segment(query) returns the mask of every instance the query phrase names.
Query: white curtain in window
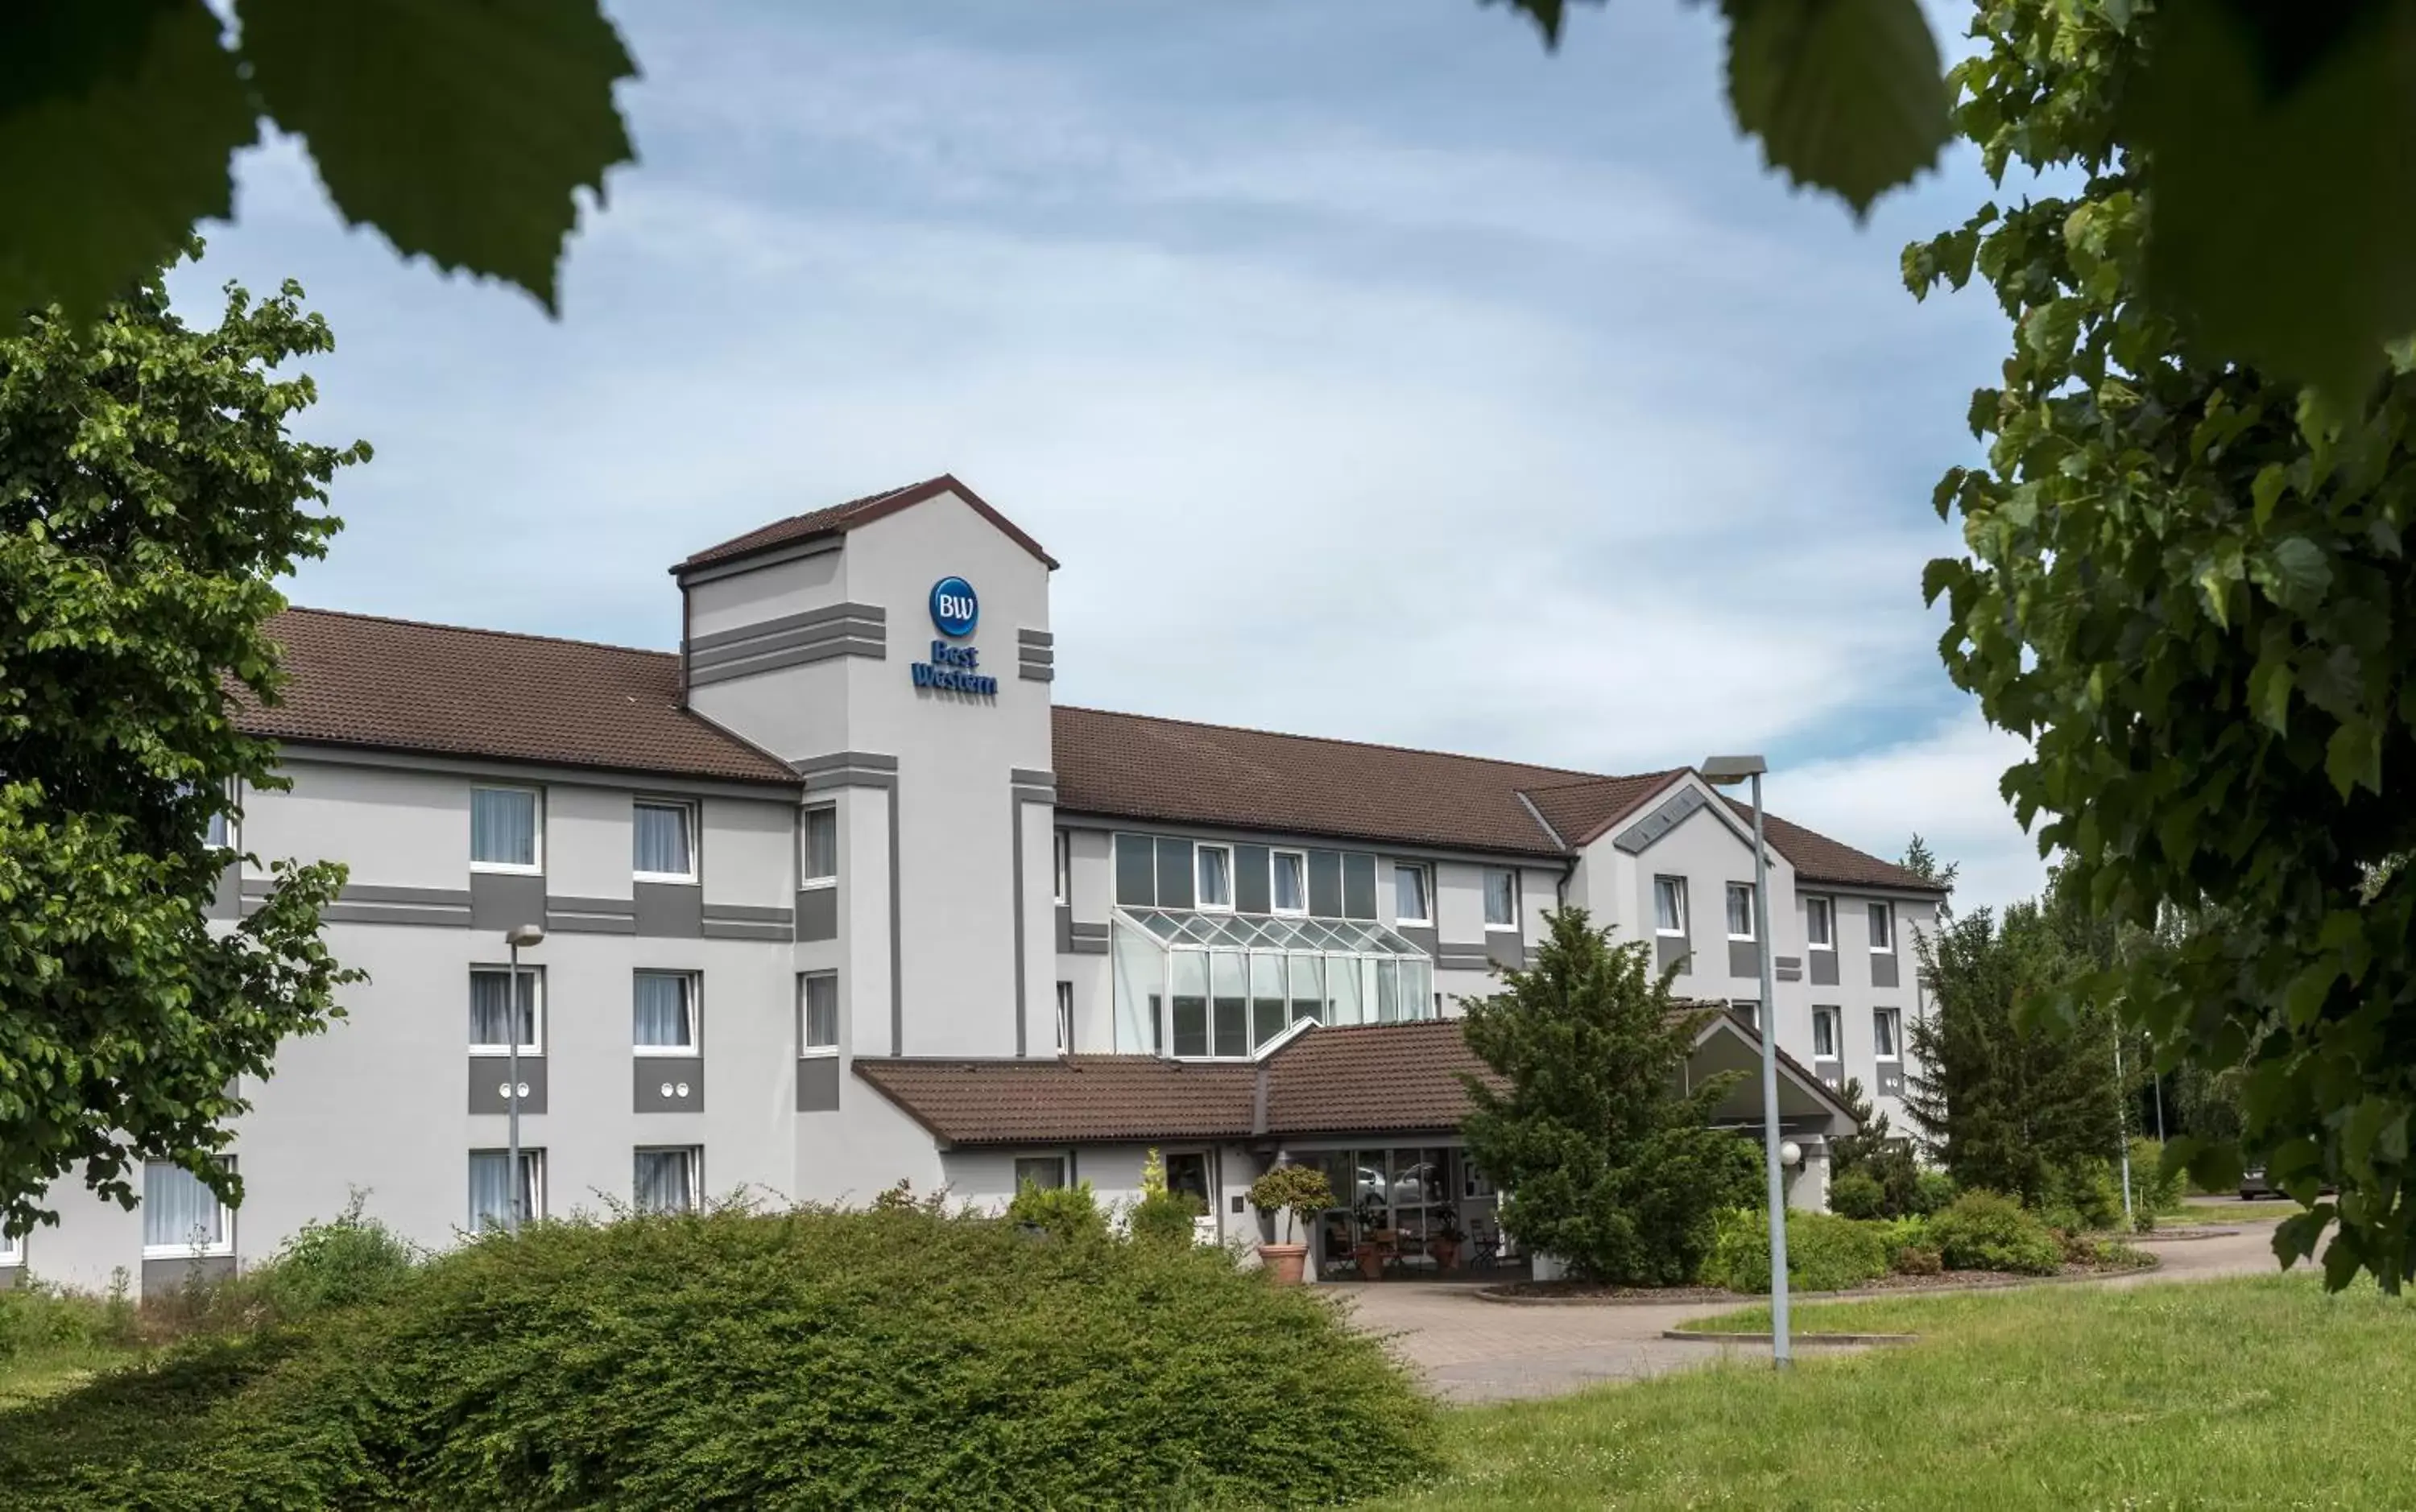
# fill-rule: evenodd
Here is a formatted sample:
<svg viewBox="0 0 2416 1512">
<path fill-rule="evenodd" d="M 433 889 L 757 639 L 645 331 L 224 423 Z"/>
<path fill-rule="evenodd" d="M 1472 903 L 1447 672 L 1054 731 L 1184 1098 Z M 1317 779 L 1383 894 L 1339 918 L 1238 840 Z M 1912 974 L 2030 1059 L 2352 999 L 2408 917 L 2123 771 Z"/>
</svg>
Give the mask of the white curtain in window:
<svg viewBox="0 0 2416 1512">
<path fill-rule="evenodd" d="M 1815 1055 L 1819 1057 L 1836 1057 L 1836 1018 L 1835 1010 L 1816 1008 L 1813 1020 Z"/>
<path fill-rule="evenodd" d="M 1306 912 L 1305 872 L 1305 858 L 1297 854 L 1277 852 L 1273 855 L 1272 902 L 1275 909 L 1281 912 Z"/>
<path fill-rule="evenodd" d="M 476 1045 L 507 1045 L 512 1043 L 511 973 L 508 969 L 475 970 L 471 975 L 470 1043 Z M 525 967 L 521 972 L 519 985 L 519 1045 L 524 1050 L 535 1049 L 536 971 Z"/>
<path fill-rule="evenodd" d="M 1871 947 L 1877 951 L 1884 951 L 1892 950 L 1892 917 L 1889 906 L 1883 903 L 1867 904 Z"/>
<path fill-rule="evenodd" d="M 474 1234 L 506 1225 L 511 1201 L 508 1150 L 472 1151 L 469 1157 L 470 1228 Z M 541 1215 L 536 1189 L 536 1173 L 540 1152 L 523 1149 L 521 1156 L 520 1189 L 522 1222 L 532 1221 Z"/>
<path fill-rule="evenodd" d="M 836 1048 L 838 1041 L 838 999 L 836 976 L 826 973 L 808 976 L 804 980 L 803 1025 L 804 1046 L 810 1049 Z"/>
<path fill-rule="evenodd" d="M 1682 879 L 1671 877 L 1657 877 L 1654 886 L 1657 932 L 1673 935 L 1685 935 L 1684 883 Z"/>
<path fill-rule="evenodd" d="M 1218 847 L 1201 846 L 1198 852 L 1198 904 L 1200 908 L 1230 907 L 1232 902 L 1230 851 Z"/>
<path fill-rule="evenodd" d="M 1831 944 L 1831 917 L 1828 902 L 1824 899 L 1811 899 L 1806 901 L 1807 938 L 1810 945 L 1816 947 L 1825 947 Z"/>
<path fill-rule="evenodd" d="M 692 981 L 687 974 L 641 972 L 635 978 L 633 1044 L 653 1048 L 693 1048 L 689 1004 Z"/>
<path fill-rule="evenodd" d="M 1874 1011 L 1874 1051 L 1876 1056 L 1883 1058 L 1895 1057 L 1897 1054 L 1897 1030 L 1898 1025 L 1896 1010 L 1881 1009 Z"/>
<path fill-rule="evenodd" d="M 493 864 L 531 866 L 536 865 L 536 794 L 528 790 L 478 788 L 472 791 L 472 860 Z"/>
<path fill-rule="evenodd" d="M 218 1199 L 197 1176 L 181 1167 L 162 1160 L 145 1164 L 143 1197 L 144 1246 L 149 1249 L 215 1249 L 224 1243 L 224 1212 Z"/>
<path fill-rule="evenodd" d="M 672 1213 L 688 1211 L 694 1205 L 694 1159 L 689 1149 L 636 1150 L 635 1154 L 634 1198 L 638 1211 L 648 1213 Z"/>
<path fill-rule="evenodd" d="M 1742 884 L 1729 884 L 1727 891 L 1728 928 L 1731 937 L 1750 938 L 1755 936 L 1754 912 L 1754 892 L 1751 887 Z"/>
<path fill-rule="evenodd" d="M 1112 997 L 1115 1051 L 1124 1054 L 1156 1054 L 1160 1050 L 1157 1026 L 1159 1001 L 1166 990 L 1167 953 L 1145 932 L 1118 921 L 1113 925 Z"/>
<path fill-rule="evenodd" d="M 1517 898 L 1516 873 L 1506 869 L 1493 869 L 1485 874 L 1485 902 L 1487 925 L 1496 927 L 1511 927 L 1517 924 Z"/>
<path fill-rule="evenodd" d="M 1427 875 L 1423 866 L 1398 865 L 1395 869 L 1397 899 L 1397 919 L 1405 921 L 1424 921 L 1431 917 L 1427 911 Z"/>
<path fill-rule="evenodd" d="M 837 821 L 835 809 L 824 807 L 807 810 L 804 816 L 804 877 L 808 880 L 834 879 L 837 875 Z"/>
<path fill-rule="evenodd" d="M 1401 1017 L 1408 1020 L 1424 1020 L 1434 1016 L 1436 1011 L 1433 992 L 1430 963 L 1426 960 L 1404 957 L 1400 965 L 1401 991 Z"/>
<path fill-rule="evenodd" d="M 634 810 L 634 870 L 642 873 L 679 876 L 690 875 L 689 810 L 686 805 L 637 804 Z"/>
</svg>

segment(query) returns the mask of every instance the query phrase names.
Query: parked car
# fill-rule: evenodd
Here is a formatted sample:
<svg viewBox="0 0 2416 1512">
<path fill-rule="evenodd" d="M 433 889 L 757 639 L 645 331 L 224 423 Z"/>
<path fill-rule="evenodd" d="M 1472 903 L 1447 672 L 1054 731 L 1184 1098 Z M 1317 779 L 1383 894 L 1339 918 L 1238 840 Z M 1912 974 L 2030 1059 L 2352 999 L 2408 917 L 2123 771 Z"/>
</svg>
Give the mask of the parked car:
<svg viewBox="0 0 2416 1512">
<path fill-rule="evenodd" d="M 2267 1180 L 2264 1168 L 2260 1166 L 2244 1168 L 2240 1181 L 2239 1195 L 2243 1202 L 2265 1198 L 2287 1198 L 2288 1194 Z M 2337 1194 L 2337 1186 L 2326 1182 L 2319 1190 L 2320 1194 L 2329 1195 Z"/>
</svg>

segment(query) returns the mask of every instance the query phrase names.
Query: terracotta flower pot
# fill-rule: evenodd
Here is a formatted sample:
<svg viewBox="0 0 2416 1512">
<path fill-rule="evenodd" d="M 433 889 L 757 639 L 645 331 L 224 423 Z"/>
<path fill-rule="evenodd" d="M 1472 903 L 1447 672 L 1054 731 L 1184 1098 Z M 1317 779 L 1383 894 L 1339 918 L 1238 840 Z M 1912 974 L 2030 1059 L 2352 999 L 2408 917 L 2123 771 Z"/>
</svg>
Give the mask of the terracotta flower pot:
<svg viewBox="0 0 2416 1512">
<path fill-rule="evenodd" d="M 1382 1280 L 1383 1252 L 1373 1244 L 1361 1244 L 1353 1253 L 1364 1280 L 1373 1281 Z"/>
<path fill-rule="evenodd" d="M 1305 1244 L 1262 1244 L 1258 1247 L 1258 1253 L 1272 1280 L 1277 1284 L 1297 1284 L 1302 1281 L 1307 1248 Z"/>
<path fill-rule="evenodd" d="M 1446 1271 L 1453 1271 L 1458 1268 L 1460 1251 L 1460 1240 L 1438 1238 L 1431 1242 L 1430 1249 L 1440 1269 Z"/>
</svg>

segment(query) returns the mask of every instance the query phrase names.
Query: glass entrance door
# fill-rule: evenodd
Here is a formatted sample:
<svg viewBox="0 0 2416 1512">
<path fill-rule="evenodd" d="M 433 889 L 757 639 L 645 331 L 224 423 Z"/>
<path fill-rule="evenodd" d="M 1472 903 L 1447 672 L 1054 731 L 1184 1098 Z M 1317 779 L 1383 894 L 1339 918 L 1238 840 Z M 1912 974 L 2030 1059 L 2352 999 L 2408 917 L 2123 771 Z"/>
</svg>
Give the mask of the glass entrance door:
<svg viewBox="0 0 2416 1512">
<path fill-rule="evenodd" d="M 1446 1147 L 1408 1146 L 1324 1152 L 1316 1159 L 1339 1204 L 1322 1213 L 1316 1227 L 1321 1272 L 1337 1279 L 1356 1275 L 1369 1278 L 1435 1269 L 1431 1242 L 1451 1205 L 1453 1151 Z"/>
</svg>

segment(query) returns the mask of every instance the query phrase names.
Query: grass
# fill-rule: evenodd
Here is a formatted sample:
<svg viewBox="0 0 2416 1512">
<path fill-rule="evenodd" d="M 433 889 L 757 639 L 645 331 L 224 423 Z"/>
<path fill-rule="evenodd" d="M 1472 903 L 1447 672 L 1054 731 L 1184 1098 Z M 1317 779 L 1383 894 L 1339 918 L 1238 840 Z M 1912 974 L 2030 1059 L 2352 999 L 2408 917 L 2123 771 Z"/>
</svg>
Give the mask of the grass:
<svg viewBox="0 0 2416 1512">
<path fill-rule="evenodd" d="M 2286 1200 L 2224 1204 L 2220 1205 L 2194 1204 L 2179 1211 L 2160 1212 L 2154 1220 L 2158 1228 L 2200 1225 L 2226 1225 L 2255 1220 L 2285 1219 L 2304 1211 L 2297 1203 Z"/>
<path fill-rule="evenodd" d="M 1796 1319 L 1807 1330 L 1919 1333 L 1921 1343 L 1846 1356 L 1805 1356 L 1787 1377 L 1745 1360 L 1564 1399 L 1466 1409 L 1445 1420 L 1455 1475 L 1391 1504 L 1400 1507 L 1651 1508 L 2091 1509 L 2366 1508 L 2416 1505 L 2416 1460 L 2406 1452 L 2406 1425 L 2416 1420 L 2416 1306 L 2365 1286 L 2330 1296 L 2312 1277 L 2288 1276 L 2109 1290 L 2064 1287 L 1804 1306 Z M 1721 1317 L 1730 1329 L 1767 1328 L 1766 1310 Z"/>
</svg>

